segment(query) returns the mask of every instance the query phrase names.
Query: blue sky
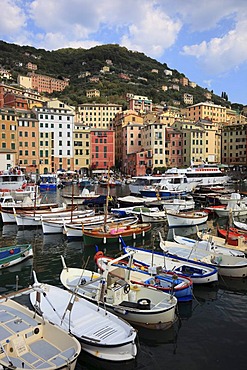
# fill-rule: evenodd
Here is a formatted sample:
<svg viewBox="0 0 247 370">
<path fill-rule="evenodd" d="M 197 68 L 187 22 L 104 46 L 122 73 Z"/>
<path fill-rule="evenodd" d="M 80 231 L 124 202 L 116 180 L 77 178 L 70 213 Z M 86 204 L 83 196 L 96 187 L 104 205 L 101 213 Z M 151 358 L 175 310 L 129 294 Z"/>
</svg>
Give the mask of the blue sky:
<svg viewBox="0 0 247 370">
<path fill-rule="evenodd" d="M 126 47 L 131 50 L 137 50 L 163 63 L 167 63 L 169 67 L 185 74 L 190 80 L 220 95 L 223 90 L 227 93 L 230 101 L 247 105 L 247 0 L 241 0 L 96 0 L 1 0 L 0 40 L 21 45 L 28 45 L 49 50 L 54 50 L 66 47 L 83 48 L 87 49 L 97 45 L 114 43 Z"/>
</svg>

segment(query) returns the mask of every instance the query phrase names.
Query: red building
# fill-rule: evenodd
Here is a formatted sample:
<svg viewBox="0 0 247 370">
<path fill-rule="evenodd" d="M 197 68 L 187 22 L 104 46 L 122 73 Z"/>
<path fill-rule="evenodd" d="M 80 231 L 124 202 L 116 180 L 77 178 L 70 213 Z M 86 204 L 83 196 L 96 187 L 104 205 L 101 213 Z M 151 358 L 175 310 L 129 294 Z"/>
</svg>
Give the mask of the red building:
<svg viewBox="0 0 247 370">
<path fill-rule="evenodd" d="M 115 166 L 115 134 L 113 130 L 97 129 L 91 129 L 91 166 L 93 170 L 98 169 L 107 169 Z"/>
</svg>

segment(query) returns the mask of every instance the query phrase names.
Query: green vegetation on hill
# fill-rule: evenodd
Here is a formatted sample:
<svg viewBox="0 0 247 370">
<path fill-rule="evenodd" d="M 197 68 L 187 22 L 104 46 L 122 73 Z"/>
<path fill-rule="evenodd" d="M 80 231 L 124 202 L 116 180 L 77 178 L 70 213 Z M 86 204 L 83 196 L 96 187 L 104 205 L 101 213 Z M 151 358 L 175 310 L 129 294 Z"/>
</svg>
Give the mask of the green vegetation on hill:
<svg viewBox="0 0 247 370">
<path fill-rule="evenodd" d="M 92 101 L 104 103 L 109 102 L 122 104 L 126 107 L 126 93 L 131 93 L 137 95 L 146 96 L 155 103 L 165 103 L 168 105 L 173 105 L 175 101 L 180 102 L 180 107 L 184 107 L 183 96 L 184 93 L 192 94 L 194 99 L 194 104 L 201 102 L 206 101 L 205 93 L 208 90 L 198 86 L 194 88 L 188 86 L 184 86 L 171 80 L 184 77 L 184 74 L 172 69 L 165 63 L 163 64 L 139 52 L 134 52 L 115 44 L 104 45 L 94 47 L 88 50 L 80 48 L 78 49 L 67 48 L 54 51 L 48 51 L 28 46 L 20 46 L 0 41 L 0 66 L 11 71 L 14 79 L 20 74 L 27 75 L 26 63 L 31 62 L 38 66 L 36 73 L 43 74 L 57 78 L 70 78 L 70 85 L 62 92 L 57 92 L 50 95 L 56 97 L 69 104 L 76 105 L 90 101 L 86 96 L 86 90 L 94 88 L 100 90 L 101 97 L 97 98 L 93 98 Z M 227 94 L 221 97 L 215 95 L 211 91 L 213 103 L 230 107 L 230 102 L 226 100 Z M 171 89 L 165 91 L 161 90 L 163 85 L 170 86 L 174 84 L 179 85 L 179 91 Z M 111 60 L 110 71 L 105 73 L 100 72 L 106 64 L 106 60 Z M 126 74 L 131 80 L 124 80 L 119 78 L 120 73 Z M 99 82 L 90 82 L 89 78 L 93 76 L 99 77 Z M 165 68 L 172 71 L 172 76 L 166 76 L 164 72 Z M 88 72 L 92 75 L 85 77 L 80 77 L 84 72 Z M 151 72 L 154 68 L 159 73 Z"/>
</svg>

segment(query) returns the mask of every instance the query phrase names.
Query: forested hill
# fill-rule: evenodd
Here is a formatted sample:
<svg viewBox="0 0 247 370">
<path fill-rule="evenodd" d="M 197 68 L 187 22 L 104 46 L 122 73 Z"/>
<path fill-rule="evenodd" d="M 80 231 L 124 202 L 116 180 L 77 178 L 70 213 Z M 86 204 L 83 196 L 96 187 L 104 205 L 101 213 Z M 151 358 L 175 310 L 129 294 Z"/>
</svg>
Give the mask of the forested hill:
<svg viewBox="0 0 247 370">
<path fill-rule="evenodd" d="M 180 107 L 185 106 L 183 97 L 185 93 L 192 94 L 194 99 L 194 104 L 208 100 L 204 94 L 209 90 L 199 87 L 183 86 L 177 81 L 182 77 L 187 77 L 183 73 L 173 69 L 165 63 L 163 64 L 139 52 L 134 52 L 127 49 L 116 44 L 112 44 L 99 46 L 88 49 L 75 49 L 69 48 L 53 51 L 49 51 L 28 46 L 21 46 L 0 41 L 0 67 L 11 71 L 14 81 L 16 81 L 18 74 L 26 75 L 28 71 L 25 65 L 30 62 L 38 66 L 36 73 L 43 74 L 57 78 L 70 78 L 70 85 L 63 92 L 51 94 L 53 97 L 57 97 L 69 104 L 76 105 L 89 101 L 86 95 L 86 90 L 91 89 L 99 89 L 101 97 L 97 98 L 93 98 L 93 101 L 105 103 L 106 102 L 112 102 L 126 105 L 125 93 L 131 93 L 137 95 L 146 96 L 155 103 L 165 103 L 168 105 L 173 105 L 175 100 Z M 231 103 L 225 99 L 216 95 L 212 93 L 212 100 L 214 103 L 230 107 Z M 103 67 L 107 66 L 107 61 L 113 63 L 108 65 L 109 71 L 102 72 Z M 172 70 L 172 75 L 165 76 L 164 70 Z M 90 77 L 95 77 L 99 80 L 95 82 L 90 82 Z M 179 91 L 169 88 L 174 85 L 179 86 Z M 162 86 L 168 86 L 168 91 L 162 90 Z M 121 75 L 127 77 L 127 79 L 120 78 Z"/>
</svg>

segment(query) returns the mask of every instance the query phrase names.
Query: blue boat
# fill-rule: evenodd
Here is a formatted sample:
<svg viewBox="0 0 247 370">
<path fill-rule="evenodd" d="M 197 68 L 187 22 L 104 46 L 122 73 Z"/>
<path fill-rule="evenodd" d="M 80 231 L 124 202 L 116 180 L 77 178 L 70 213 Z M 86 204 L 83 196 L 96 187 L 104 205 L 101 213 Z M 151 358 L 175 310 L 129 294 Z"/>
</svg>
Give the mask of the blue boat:
<svg viewBox="0 0 247 370">
<path fill-rule="evenodd" d="M 41 191 L 56 191 L 57 189 L 57 175 L 55 174 L 42 174 L 41 176 L 40 174 L 40 179 L 38 182 L 40 190 Z"/>
<path fill-rule="evenodd" d="M 217 268 L 201 262 L 187 260 L 186 258 L 182 258 L 177 256 L 169 256 L 161 252 L 132 247 L 124 245 L 126 244 L 121 240 L 124 252 L 127 253 L 134 251 L 134 263 L 137 263 L 144 268 L 148 268 L 150 266 L 158 266 L 162 267 L 163 271 L 172 271 L 178 274 L 182 274 L 191 278 L 194 284 L 206 284 L 218 282 L 218 272 Z"/>
<path fill-rule="evenodd" d="M 138 285 L 148 286 L 153 287 L 166 293 L 172 294 L 176 297 L 178 301 L 183 302 L 190 302 L 193 298 L 193 283 L 190 277 L 177 274 L 171 271 L 167 272 L 160 271 L 163 269 L 157 268 L 144 269 L 139 266 L 134 266 L 131 262 L 131 256 L 129 263 L 124 261 L 125 256 L 123 254 L 123 260 L 111 264 L 112 268 L 110 271 L 110 273 L 114 274 L 114 270 L 127 275 L 129 274 L 129 276 L 131 283 Z M 99 268 L 104 271 L 106 267 L 109 262 L 114 260 L 114 258 L 108 257 L 103 255 L 103 252 L 100 251 L 96 253 L 94 258 Z"/>
</svg>

